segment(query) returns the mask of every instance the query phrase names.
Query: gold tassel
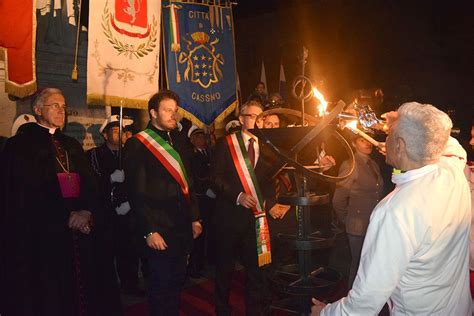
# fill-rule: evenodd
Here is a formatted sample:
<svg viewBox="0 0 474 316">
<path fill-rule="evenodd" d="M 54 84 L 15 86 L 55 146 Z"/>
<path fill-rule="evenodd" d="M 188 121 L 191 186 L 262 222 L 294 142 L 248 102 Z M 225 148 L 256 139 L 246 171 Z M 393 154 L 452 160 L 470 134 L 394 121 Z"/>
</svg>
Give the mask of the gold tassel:
<svg viewBox="0 0 474 316">
<path fill-rule="evenodd" d="M 78 13 L 78 21 L 77 28 L 76 39 L 75 52 L 73 69 L 72 71 L 71 78 L 73 81 L 77 81 L 78 79 L 78 70 L 77 59 L 78 55 L 79 39 L 81 27 L 81 0 L 78 0 L 78 4 L 79 8 Z"/>
<path fill-rule="evenodd" d="M 171 47 L 171 51 L 174 52 L 179 52 L 180 50 L 180 44 L 178 43 L 172 43 Z"/>
<path fill-rule="evenodd" d="M 176 71 L 176 80 L 178 84 L 179 82 L 180 84 L 181 80 L 180 74 L 178 68 Z"/>
<path fill-rule="evenodd" d="M 72 69 L 71 79 L 75 81 L 79 80 L 78 79 L 78 69 L 77 64 L 74 64 L 73 71 Z"/>
</svg>

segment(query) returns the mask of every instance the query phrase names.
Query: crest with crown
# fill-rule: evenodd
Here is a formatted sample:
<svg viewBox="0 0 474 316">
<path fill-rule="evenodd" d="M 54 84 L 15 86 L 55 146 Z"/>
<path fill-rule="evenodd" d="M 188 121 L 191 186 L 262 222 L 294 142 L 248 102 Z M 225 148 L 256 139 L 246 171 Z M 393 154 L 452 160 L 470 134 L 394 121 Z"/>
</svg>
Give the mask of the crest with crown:
<svg viewBox="0 0 474 316">
<path fill-rule="evenodd" d="M 220 68 L 224 63 L 224 57 L 221 53 L 217 53 L 215 46 L 219 43 L 219 39 L 216 37 L 213 41 L 206 32 L 195 32 L 188 36 L 184 37 L 183 40 L 186 44 L 186 49 L 180 52 L 179 59 L 179 63 L 186 66 L 184 73 L 184 80 L 190 81 L 198 84 L 203 88 L 208 88 L 214 83 L 216 83 L 223 78 L 223 74 Z"/>
</svg>

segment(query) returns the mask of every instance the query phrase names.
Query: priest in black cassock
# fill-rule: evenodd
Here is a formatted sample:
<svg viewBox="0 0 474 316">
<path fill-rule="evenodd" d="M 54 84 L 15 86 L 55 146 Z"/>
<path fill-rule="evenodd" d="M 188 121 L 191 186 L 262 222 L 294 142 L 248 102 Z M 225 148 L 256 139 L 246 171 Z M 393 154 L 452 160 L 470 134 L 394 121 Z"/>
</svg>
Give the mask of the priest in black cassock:
<svg viewBox="0 0 474 316">
<path fill-rule="evenodd" d="M 93 217 L 97 203 L 91 169 L 81 146 L 76 140 L 63 134 L 60 129 L 65 124 L 66 108 L 65 99 L 60 89 L 47 88 L 40 92 L 34 101 L 33 110 L 38 123 L 21 134 L 9 139 L 3 153 L 3 163 L 1 167 L 0 214 L 0 314 L 11 316 L 40 316 L 99 315 L 95 309 L 97 297 L 93 287 L 91 244 L 90 233 L 94 230 Z"/>
</svg>

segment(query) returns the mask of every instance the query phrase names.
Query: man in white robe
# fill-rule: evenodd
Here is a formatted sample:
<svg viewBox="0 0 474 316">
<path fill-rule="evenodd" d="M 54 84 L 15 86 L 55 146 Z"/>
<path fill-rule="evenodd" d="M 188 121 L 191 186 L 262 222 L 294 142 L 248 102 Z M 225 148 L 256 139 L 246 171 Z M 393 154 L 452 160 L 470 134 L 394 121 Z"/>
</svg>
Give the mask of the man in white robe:
<svg viewBox="0 0 474 316">
<path fill-rule="evenodd" d="M 471 208 L 470 193 L 463 171 L 466 161 L 466 154 L 458 142 L 449 136 L 452 124 L 448 116 L 431 105 L 412 102 L 402 105 L 397 112 L 390 112 L 387 116 L 389 131 L 386 143 L 386 162 L 403 172 L 393 175 L 392 180 L 396 185 L 395 189 L 374 208 L 363 247 L 359 269 L 352 289 L 345 298 L 328 305 L 313 299 L 312 315 L 377 315 L 387 301 L 391 315 L 471 315 L 471 301 L 469 287 L 469 234 L 471 218 Z"/>
</svg>

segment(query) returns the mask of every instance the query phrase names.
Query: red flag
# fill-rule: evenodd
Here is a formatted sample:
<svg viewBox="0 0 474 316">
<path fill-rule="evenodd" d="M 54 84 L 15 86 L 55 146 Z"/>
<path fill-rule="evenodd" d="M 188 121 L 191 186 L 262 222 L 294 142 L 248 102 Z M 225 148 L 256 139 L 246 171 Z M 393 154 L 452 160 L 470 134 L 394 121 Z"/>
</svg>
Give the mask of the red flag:
<svg viewBox="0 0 474 316">
<path fill-rule="evenodd" d="M 25 97 L 34 93 L 37 89 L 35 69 L 35 52 L 36 30 L 36 20 L 35 9 L 33 0 L 0 0 L 0 59 L 5 61 L 6 78 L 5 85 L 5 91 L 9 94 L 19 97 Z"/>
</svg>

